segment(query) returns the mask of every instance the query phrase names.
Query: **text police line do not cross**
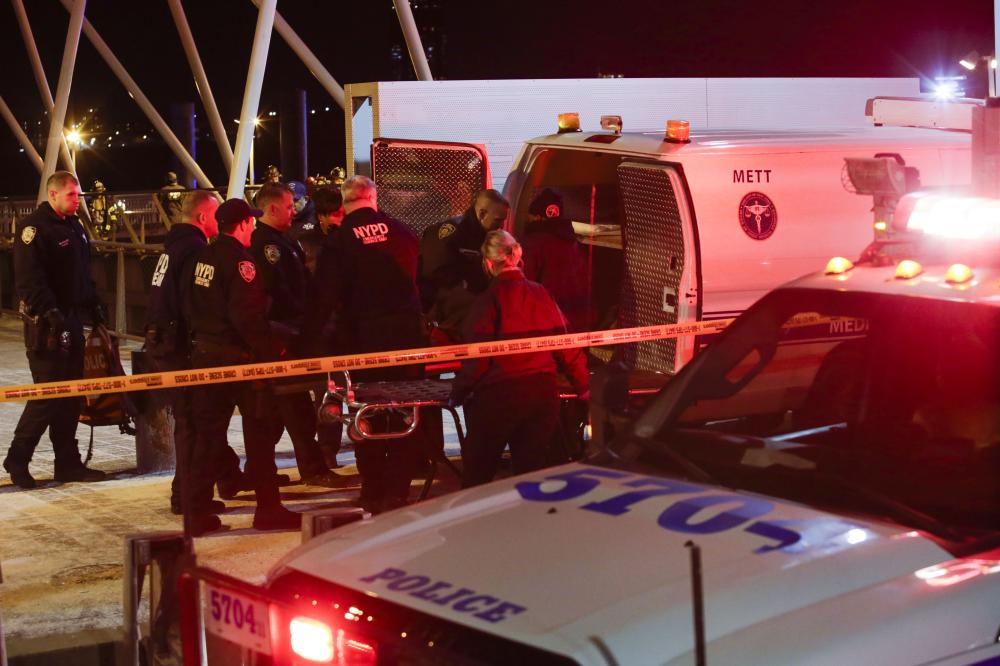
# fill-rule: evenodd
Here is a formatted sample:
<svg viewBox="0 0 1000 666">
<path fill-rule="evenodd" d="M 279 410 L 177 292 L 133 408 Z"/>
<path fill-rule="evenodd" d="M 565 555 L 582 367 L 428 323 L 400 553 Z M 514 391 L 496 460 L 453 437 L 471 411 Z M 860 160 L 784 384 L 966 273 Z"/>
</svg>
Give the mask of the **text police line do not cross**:
<svg viewBox="0 0 1000 666">
<path fill-rule="evenodd" d="M 254 380 L 427 363 L 436 363 L 512 354 L 603 345 L 612 345 L 718 333 L 732 323 L 733 318 L 707 321 L 597 331 L 404 350 L 229 366 L 11 386 L 2 388 L 0 402 L 17 402 L 41 399 L 94 395 Z M 810 326 L 832 320 L 818 315 L 805 315 L 790 319 L 786 326 Z"/>
</svg>

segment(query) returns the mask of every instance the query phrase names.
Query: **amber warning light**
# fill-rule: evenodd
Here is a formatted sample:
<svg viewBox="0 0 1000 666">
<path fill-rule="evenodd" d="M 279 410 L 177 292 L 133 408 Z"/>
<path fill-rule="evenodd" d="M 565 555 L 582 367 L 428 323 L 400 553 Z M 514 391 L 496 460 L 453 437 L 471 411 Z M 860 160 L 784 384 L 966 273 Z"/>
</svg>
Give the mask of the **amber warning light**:
<svg viewBox="0 0 1000 666">
<path fill-rule="evenodd" d="M 557 119 L 558 125 L 558 133 L 575 132 L 580 131 L 580 126 L 579 113 L 572 112 L 574 113 L 563 113 L 559 114 Z"/>
<path fill-rule="evenodd" d="M 688 121 L 680 120 L 668 120 L 666 124 L 666 129 L 665 140 L 670 142 L 679 143 L 690 143 L 690 127 Z"/>
</svg>

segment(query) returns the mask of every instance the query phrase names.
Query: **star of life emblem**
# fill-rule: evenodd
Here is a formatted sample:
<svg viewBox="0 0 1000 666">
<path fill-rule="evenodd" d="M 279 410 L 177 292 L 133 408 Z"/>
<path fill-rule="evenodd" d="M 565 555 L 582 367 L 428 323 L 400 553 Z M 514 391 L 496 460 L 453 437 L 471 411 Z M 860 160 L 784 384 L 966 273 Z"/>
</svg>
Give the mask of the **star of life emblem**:
<svg viewBox="0 0 1000 666">
<path fill-rule="evenodd" d="M 280 260 L 281 254 L 280 248 L 277 245 L 269 244 L 264 246 L 264 254 L 267 261 L 272 264 L 276 264 Z"/>
<path fill-rule="evenodd" d="M 755 240 L 766 240 L 774 233 L 777 222 L 777 215 L 776 208 L 772 200 L 765 194 L 758 192 L 750 192 L 741 199 L 738 211 L 740 225 L 744 232 L 751 238 Z"/>
<path fill-rule="evenodd" d="M 243 278 L 245 282 L 250 283 L 254 280 L 256 273 L 255 265 L 250 261 L 241 261 L 238 265 L 239 274 Z"/>
</svg>

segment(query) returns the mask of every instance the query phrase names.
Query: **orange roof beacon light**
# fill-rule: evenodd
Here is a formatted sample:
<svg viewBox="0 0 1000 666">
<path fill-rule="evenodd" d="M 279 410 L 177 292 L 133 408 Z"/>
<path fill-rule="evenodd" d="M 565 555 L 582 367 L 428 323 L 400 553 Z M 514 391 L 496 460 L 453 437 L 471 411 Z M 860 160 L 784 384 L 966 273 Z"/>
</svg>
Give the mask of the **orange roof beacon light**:
<svg viewBox="0 0 1000 666">
<path fill-rule="evenodd" d="M 580 126 L 579 113 L 573 112 L 571 113 L 560 113 L 557 120 L 558 124 L 558 133 L 576 132 L 580 131 Z"/>
<path fill-rule="evenodd" d="M 669 142 L 678 143 L 690 143 L 690 126 L 688 121 L 680 120 L 668 120 L 666 124 L 666 129 L 665 140 Z"/>
<path fill-rule="evenodd" d="M 836 256 L 830 259 L 825 268 L 824 274 L 829 275 L 841 275 L 853 269 L 854 265 L 851 261 L 843 257 Z"/>
<path fill-rule="evenodd" d="M 616 134 L 621 134 L 623 129 L 622 117 L 618 115 L 602 115 L 600 121 L 602 130 L 612 131 Z"/>
<path fill-rule="evenodd" d="M 915 278 L 923 272 L 923 268 L 920 263 L 909 259 L 903 260 L 897 265 L 895 272 L 895 278 L 905 280 Z"/>
<path fill-rule="evenodd" d="M 955 263 L 948 268 L 945 274 L 945 279 L 947 283 L 955 285 L 960 285 L 971 281 L 974 275 L 971 268 L 965 264 Z"/>
</svg>

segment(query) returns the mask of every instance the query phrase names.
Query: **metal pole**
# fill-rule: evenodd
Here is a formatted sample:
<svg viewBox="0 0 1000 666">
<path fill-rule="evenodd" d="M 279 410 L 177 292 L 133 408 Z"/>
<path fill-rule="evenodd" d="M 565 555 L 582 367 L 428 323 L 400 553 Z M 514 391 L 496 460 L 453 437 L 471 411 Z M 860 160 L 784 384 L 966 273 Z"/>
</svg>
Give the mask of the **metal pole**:
<svg viewBox="0 0 1000 666">
<path fill-rule="evenodd" d="M 98 52 L 119 79 L 164 140 L 185 167 L 197 177 L 200 183 L 204 183 L 206 188 L 211 189 L 215 187 L 184 147 L 127 71 L 89 21 L 84 20 L 83 31 Z M 71 0 L 60 0 L 68 10 Z"/>
<path fill-rule="evenodd" d="M 695 666 L 706 666 L 706 655 L 704 610 L 704 601 L 701 554 L 700 547 L 692 541 L 687 541 L 684 546 L 689 549 L 692 587 L 692 600 L 695 647 Z"/>
<path fill-rule="evenodd" d="M 120 247 L 117 251 L 116 272 L 115 303 L 115 330 L 119 333 L 127 333 L 127 324 L 125 296 L 125 263 L 124 250 Z"/>
<path fill-rule="evenodd" d="M 12 0 L 22 35 L 32 66 L 33 71 L 45 109 L 51 116 L 54 108 L 54 103 L 32 32 L 22 0 Z M 70 166 L 70 155 L 67 143 L 64 139 L 60 147 L 60 154 L 64 164 L 76 174 L 75 169 Z"/>
<path fill-rule="evenodd" d="M 47 199 L 46 180 L 56 169 L 60 143 L 63 139 L 63 128 L 80 38 L 80 34 L 84 19 L 86 0 L 76 0 L 70 11 L 70 18 L 53 111 L 50 115 L 49 131 L 37 199 L 39 203 Z"/>
<path fill-rule="evenodd" d="M 412 13 L 409 0 L 394 0 L 394 4 L 404 36 L 412 63 L 418 80 L 425 81 L 433 80 L 431 73 L 416 25 Z"/>
<path fill-rule="evenodd" d="M 11 130 L 15 135 L 25 152 L 40 174 L 43 170 L 43 160 L 20 125 L 18 124 L 16 119 L 9 107 L 0 95 L 0 113 L 7 122 Z"/>
<path fill-rule="evenodd" d="M 227 198 L 243 198 L 245 181 L 249 164 L 249 155 L 255 127 L 254 123 L 257 113 L 276 8 L 277 0 L 263 0 L 260 4 L 249 68 L 245 90 L 234 156 L 233 167 L 230 171 Z"/>
<path fill-rule="evenodd" d="M 994 10 L 994 20 L 993 24 L 994 30 L 994 48 L 993 55 L 994 59 L 1000 59 L 1000 0 L 994 0 L 993 4 Z M 991 68 L 992 62 L 987 64 L 987 70 L 989 77 L 994 89 L 994 94 L 996 94 L 996 85 L 998 70 Z"/>
<path fill-rule="evenodd" d="M 275 12 L 274 28 L 305 65 L 310 72 L 343 110 L 345 104 L 345 96 L 344 89 L 336 80 L 280 14 Z M 260 0 L 251 0 L 255 5 L 260 6 Z"/>
<path fill-rule="evenodd" d="M 168 0 L 168 4 L 174 19 L 177 28 L 188 60 L 195 78 L 196 85 L 205 108 L 214 137 L 225 167 L 227 171 L 232 168 L 233 152 L 228 140 L 223 123 L 216 104 L 184 11 L 180 0 Z"/>
</svg>

